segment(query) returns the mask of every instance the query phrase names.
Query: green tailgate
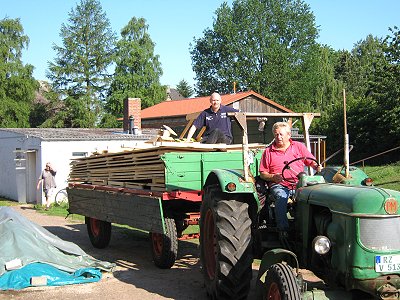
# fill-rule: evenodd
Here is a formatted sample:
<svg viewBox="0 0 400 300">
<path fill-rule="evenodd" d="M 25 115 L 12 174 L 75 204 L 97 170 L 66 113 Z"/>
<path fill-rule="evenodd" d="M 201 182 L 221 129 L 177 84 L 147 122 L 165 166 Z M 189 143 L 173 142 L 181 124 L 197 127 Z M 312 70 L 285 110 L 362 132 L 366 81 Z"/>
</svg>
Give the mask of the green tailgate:
<svg viewBox="0 0 400 300">
<path fill-rule="evenodd" d="M 167 191 L 178 190 L 201 190 L 209 173 L 215 169 L 243 169 L 243 158 L 242 151 L 232 151 L 228 152 L 171 152 L 163 154 L 161 157 L 165 164 L 165 183 Z M 255 159 L 253 164 L 251 166 L 252 173 L 257 175 L 258 165 L 258 159 Z"/>
</svg>

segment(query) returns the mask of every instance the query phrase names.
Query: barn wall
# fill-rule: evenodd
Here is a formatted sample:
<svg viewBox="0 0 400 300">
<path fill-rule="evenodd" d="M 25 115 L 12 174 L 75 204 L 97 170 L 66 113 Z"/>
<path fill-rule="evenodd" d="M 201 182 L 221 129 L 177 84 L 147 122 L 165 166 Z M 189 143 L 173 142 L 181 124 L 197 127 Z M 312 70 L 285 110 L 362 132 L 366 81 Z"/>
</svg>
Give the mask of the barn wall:
<svg viewBox="0 0 400 300">
<path fill-rule="evenodd" d="M 20 154 L 15 153 L 14 151 L 19 149 L 24 150 L 30 150 L 34 151 L 40 148 L 40 140 L 35 138 L 29 137 L 25 135 L 12 132 L 0 131 L 0 138 L 1 142 L 0 151 L 0 197 L 14 200 L 18 200 L 18 192 L 17 187 L 19 187 L 21 192 L 28 189 L 25 181 L 24 170 L 21 168 L 16 168 L 16 159 L 25 166 L 26 161 L 23 160 L 24 157 L 20 157 Z"/>
<path fill-rule="evenodd" d="M 282 110 L 278 110 L 278 109 L 268 104 L 264 101 L 252 95 L 248 97 L 244 98 L 236 102 L 239 102 L 239 109 L 244 112 L 265 113 L 272 113 L 283 112 Z"/>
</svg>

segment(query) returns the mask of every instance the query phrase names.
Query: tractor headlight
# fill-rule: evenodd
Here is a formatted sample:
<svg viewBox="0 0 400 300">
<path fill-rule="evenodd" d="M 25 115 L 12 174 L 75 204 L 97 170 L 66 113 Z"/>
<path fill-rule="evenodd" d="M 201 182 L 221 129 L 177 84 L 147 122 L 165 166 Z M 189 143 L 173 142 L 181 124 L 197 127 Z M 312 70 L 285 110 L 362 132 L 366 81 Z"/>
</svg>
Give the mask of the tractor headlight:
<svg viewBox="0 0 400 300">
<path fill-rule="evenodd" d="M 315 252 L 321 255 L 324 255 L 328 253 L 331 248 L 331 242 L 328 237 L 324 236 L 318 236 L 313 239 L 312 246 Z"/>
</svg>

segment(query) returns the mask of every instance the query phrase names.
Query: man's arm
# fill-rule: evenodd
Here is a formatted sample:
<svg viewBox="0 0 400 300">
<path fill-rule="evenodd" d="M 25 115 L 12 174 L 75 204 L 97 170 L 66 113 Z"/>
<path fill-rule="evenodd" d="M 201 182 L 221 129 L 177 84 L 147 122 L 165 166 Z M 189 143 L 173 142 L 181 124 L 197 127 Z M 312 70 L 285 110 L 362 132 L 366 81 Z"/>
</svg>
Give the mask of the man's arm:
<svg viewBox="0 0 400 300">
<path fill-rule="evenodd" d="M 305 165 L 306 165 L 314 169 L 315 171 L 320 172 L 322 171 L 323 167 L 318 163 L 314 161 L 305 159 L 307 160 L 304 161 Z M 314 155 L 310 152 L 307 150 L 308 153 L 307 153 L 306 157 L 311 157 L 315 159 Z"/>
<path fill-rule="evenodd" d="M 314 169 L 315 171 L 320 172 L 323 168 L 320 164 L 315 162 L 316 161 L 308 160 L 307 159 L 303 162 L 305 166 L 308 166 Z M 310 157 L 316 159 L 314 155 L 309 151 L 303 143 L 295 142 L 300 146 L 301 152 L 304 157 Z"/>
<path fill-rule="evenodd" d="M 265 171 L 261 171 L 263 172 L 260 172 L 260 177 L 264 180 L 268 182 L 279 183 L 283 180 L 282 175 L 280 174 L 271 174 Z"/>
<path fill-rule="evenodd" d="M 39 178 L 37 185 L 37 190 L 39 190 L 40 186 L 40 185 L 43 180 L 42 178 Z"/>
<path fill-rule="evenodd" d="M 58 171 L 54 168 L 52 164 L 48 164 L 49 168 L 49 170 L 53 176 L 55 176 L 57 172 Z"/>
<path fill-rule="evenodd" d="M 192 137 L 194 134 L 196 130 L 197 129 L 195 125 L 192 125 L 189 130 L 188 133 L 186 141 L 189 142 L 190 142 Z"/>
<path fill-rule="evenodd" d="M 267 161 L 269 161 L 269 148 L 266 148 L 263 153 L 261 158 L 260 165 L 259 169 L 260 169 L 260 178 L 268 182 L 279 183 L 283 180 L 281 174 L 273 174 L 268 172 L 267 170 L 270 170 L 269 166 L 267 165 Z"/>
</svg>

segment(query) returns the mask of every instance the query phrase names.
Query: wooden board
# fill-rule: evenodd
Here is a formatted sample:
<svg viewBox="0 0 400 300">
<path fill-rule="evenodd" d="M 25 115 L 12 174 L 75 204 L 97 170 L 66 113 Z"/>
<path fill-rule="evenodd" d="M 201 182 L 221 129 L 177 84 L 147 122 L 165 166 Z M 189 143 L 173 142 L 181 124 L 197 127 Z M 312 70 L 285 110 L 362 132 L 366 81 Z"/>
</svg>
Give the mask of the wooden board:
<svg viewBox="0 0 400 300">
<path fill-rule="evenodd" d="M 160 141 L 162 142 L 144 143 L 142 147 L 129 150 L 124 149 L 120 152 L 105 153 L 95 154 L 89 157 L 81 158 L 71 161 L 71 170 L 69 178 L 69 182 L 76 182 L 117 187 L 141 188 L 159 191 L 165 190 L 165 164 L 161 158 L 165 153 L 174 152 L 209 152 L 222 151 L 226 152 L 233 151 L 237 151 L 242 149 L 242 145 L 209 144 L 178 142 L 172 142 Z M 250 144 L 248 148 L 259 148 L 261 144 Z"/>
</svg>

